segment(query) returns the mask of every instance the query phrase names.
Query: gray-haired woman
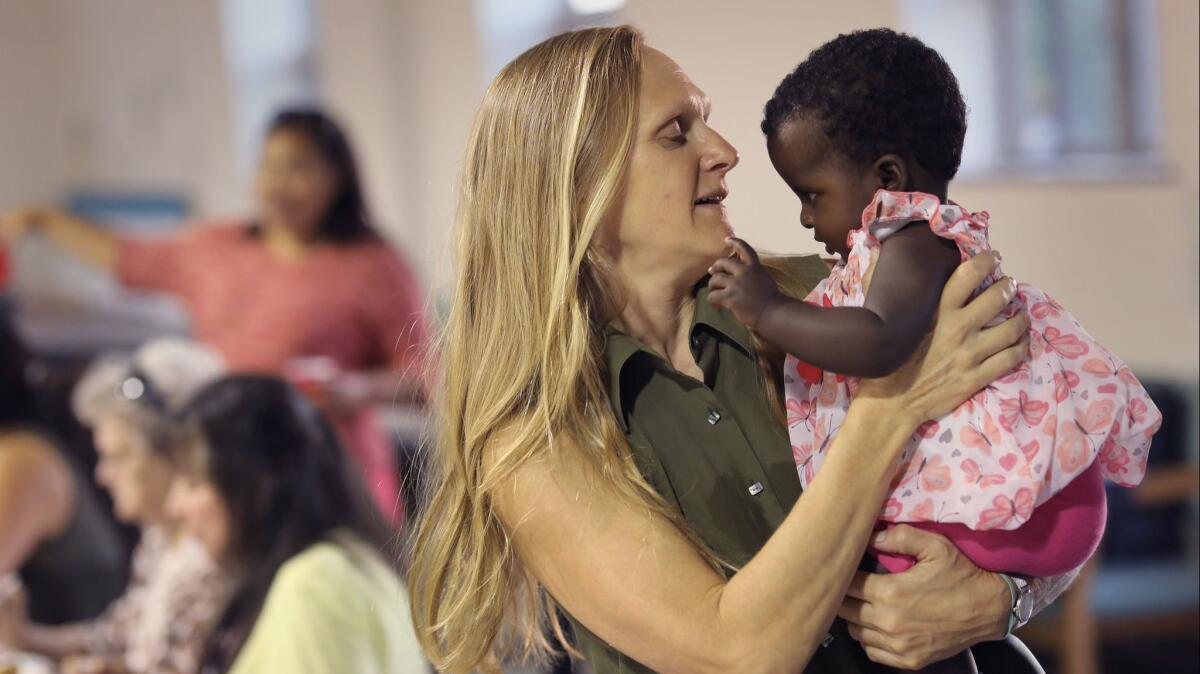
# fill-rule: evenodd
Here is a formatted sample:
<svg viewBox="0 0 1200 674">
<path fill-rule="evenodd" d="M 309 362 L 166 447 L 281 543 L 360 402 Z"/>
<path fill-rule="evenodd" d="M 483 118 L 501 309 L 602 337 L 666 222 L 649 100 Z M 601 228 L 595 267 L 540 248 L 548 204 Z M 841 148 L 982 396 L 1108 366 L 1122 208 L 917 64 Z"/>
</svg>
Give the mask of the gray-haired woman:
<svg viewBox="0 0 1200 674">
<path fill-rule="evenodd" d="M 78 418 L 93 429 L 99 459 L 95 479 L 111 493 L 118 518 L 141 528 L 141 538 L 134 555 L 133 576 L 126 593 L 97 620 L 62 626 L 43 626 L 28 621 L 18 596 L 0 606 L 0 621 L 7 621 L 18 647 L 63 659 L 63 673 L 102 672 L 132 672 L 179 673 L 196 671 L 198 654 L 217 610 L 223 605 L 222 579 L 212 561 L 194 540 L 177 535 L 165 514 L 164 504 L 174 473 L 167 451 L 174 413 L 197 390 L 223 373 L 223 362 L 214 352 L 197 344 L 177 339 L 162 339 L 147 344 L 131 356 L 104 357 L 92 365 L 77 387 L 72 402 Z"/>
</svg>

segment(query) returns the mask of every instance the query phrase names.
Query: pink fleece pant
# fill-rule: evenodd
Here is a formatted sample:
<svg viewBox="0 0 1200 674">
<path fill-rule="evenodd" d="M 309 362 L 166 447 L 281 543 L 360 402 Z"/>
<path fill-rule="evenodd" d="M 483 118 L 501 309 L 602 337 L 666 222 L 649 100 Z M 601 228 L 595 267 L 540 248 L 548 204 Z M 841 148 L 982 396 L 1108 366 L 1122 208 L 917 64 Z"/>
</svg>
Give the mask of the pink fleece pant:
<svg viewBox="0 0 1200 674">
<path fill-rule="evenodd" d="M 904 523 L 947 537 L 963 553 L 982 569 L 1040 577 L 1060 575 L 1080 566 L 1095 552 L 1104 531 L 1107 509 L 1102 477 L 1098 461 L 1094 463 L 1051 499 L 1035 509 L 1029 520 L 1018 529 L 977 531 L 960 524 Z M 882 565 L 893 574 L 910 568 L 915 560 L 911 556 L 883 553 L 870 549 Z M 883 527 L 890 528 L 896 524 L 883 522 Z"/>
</svg>

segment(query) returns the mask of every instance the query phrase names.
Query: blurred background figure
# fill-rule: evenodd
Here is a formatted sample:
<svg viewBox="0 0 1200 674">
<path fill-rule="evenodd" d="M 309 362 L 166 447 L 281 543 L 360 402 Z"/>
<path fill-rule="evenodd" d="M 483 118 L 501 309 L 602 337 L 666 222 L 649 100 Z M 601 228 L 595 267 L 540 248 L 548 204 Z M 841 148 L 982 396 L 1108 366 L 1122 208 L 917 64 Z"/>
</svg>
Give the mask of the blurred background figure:
<svg viewBox="0 0 1200 674">
<path fill-rule="evenodd" d="M 269 126 L 256 179 L 258 215 L 250 219 L 195 226 L 176 236 L 152 239 L 116 236 L 99 225 L 55 208 L 29 207 L 0 216 L 0 229 L 15 242 L 34 230 L 87 262 L 112 273 L 126 287 L 166 292 L 178 296 L 187 308 L 196 338 L 218 350 L 235 370 L 284 373 L 296 380 L 334 421 L 389 522 L 399 518 L 395 456 L 370 411 L 372 405 L 423 401 L 421 381 L 425 337 L 422 291 L 406 263 L 380 240 L 369 220 L 352 151 L 342 130 L 319 110 L 290 110 L 279 113 Z"/>
<path fill-rule="evenodd" d="M 33 362 L 16 334 L 4 308 L 0 304 L 0 579 L 15 573 L 26 590 L 19 599 L 21 611 L 38 623 L 59 624 L 95 618 L 120 592 L 126 577 L 122 545 L 113 524 L 106 516 L 82 470 L 60 446 L 38 409 L 28 380 Z M 14 624 L 4 612 L 10 601 L 18 601 L 10 589 L 0 591 L 0 644 L 15 645 Z"/>
<path fill-rule="evenodd" d="M 178 534 L 177 526 L 165 516 L 166 495 L 175 474 L 170 455 L 174 415 L 199 388 L 223 373 L 223 363 L 213 351 L 182 339 L 164 338 L 150 342 L 131 356 L 109 356 L 94 363 L 75 390 L 73 406 L 79 418 L 94 430 L 99 459 L 95 472 L 97 482 L 111 494 L 118 519 L 140 528 L 140 539 L 133 556 L 132 577 L 124 595 L 95 620 L 55 626 L 31 622 L 18 595 L 0 606 L 0 622 L 6 625 L 13 647 L 63 660 L 63 672 L 113 672 L 178 674 L 196 671 L 200 649 L 226 597 L 225 580 L 198 541 Z"/>
<path fill-rule="evenodd" d="M 330 427 L 291 385 L 277 378 L 236 374 L 205 387 L 185 410 L 182 420 L 183 436 L 176 452 L 180 468 L 169 497 L 169 510 L 236 581 L 232 596 L 208 640 L 201 666 L 235 674 L 278 672 L 321 674 L 340 671 L 373 674 L 422 671 L 422 660 L 410 621 L 407 600 L 395 567 L 398 562 L 388 529 L 382 525 Z"/>
<path fill-rule="evenodd" d="M 759 124 L 774 86 L 812 49 L 842 32 L 881 25 L 912 33 L 945 56 L 970 107 L 963 163 L 952 199 L 988 205 L 1007 273 L 1046 289 L 1135 371 L 1165 415 L 1144 486 L 1111 496 L 1107 535 L 1087 572 L 1055 608 L 1018 632 L 1052 673 L 1195 672 L 1200 664 L 1200 507 L 1197 503 L 1200 385 L 1200 42 L 1200 5 L 1186 0 L 851 0 L 818 4 L 769 0 L 665 2 L 650 0 L 271 0 L 165 3 L 148 0 L 0 0 L 0 83 L 9 94 L 0 108 L 0 293 L 11 302 L 11 330 L 25 345 L 23 364 L 4 371 L 0 415 L 0 464 L 22 463 L 15 485 L 31 485 L 33 473 L 75 499 L 72 507 L 0 485 L 0 573 L 34 566 L 68 578 L 66 586 L 25 575 L 32 619 L 40 623 L 91 619 L 118 595 L 138 529 L 114 529 L 109 501 L 89 478 L 97 461 L 91 434 L 71 414 L 71 392 L 94 356 L 116 349 L 131 353 L 155 336 L 186 335 L 211 343 L 232 367 L 287 375 L 331 417 L 378 507 L 399 519 L 394 486 L 418 459 L 424 411 L 420 371 L 428 368 L 423 308 L 441 309 L 460 157 L 483 89 L 505 62 L 553 33 L 592 24 L 632 23 L 679 63 L 713 99 L 712 122 L 741 153 L 726 204 L 739 235 L 766 252 L 820 253 L 799 231 L 797 206 L 771 166 Z M 353 136 L 360 173 L 337 138 Z M 71 610 L 44 609 L 66 598 Z M 559 670 L 583 669 L 564 659 Z"/>
</svg>

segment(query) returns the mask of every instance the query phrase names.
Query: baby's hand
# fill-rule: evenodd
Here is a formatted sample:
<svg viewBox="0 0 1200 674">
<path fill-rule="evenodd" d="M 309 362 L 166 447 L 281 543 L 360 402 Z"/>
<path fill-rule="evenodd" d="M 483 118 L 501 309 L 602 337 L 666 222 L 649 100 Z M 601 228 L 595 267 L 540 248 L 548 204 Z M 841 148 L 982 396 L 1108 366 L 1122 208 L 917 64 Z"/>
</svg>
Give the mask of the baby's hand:
<svg viewBox="0 0 1200 674">
<path fill-rule="evenodd" d="M 709 269 L 710 275 L 708 301 L 715 306 L 729 309 L 743 324 L 752 329 L 756 328 L 763 311 L 779 292 L 775 282 L 760 264 L 756 252 L 744 241 L 732 237 L 728 239 L 733 255 L 716 261 Z"/>
</svg>

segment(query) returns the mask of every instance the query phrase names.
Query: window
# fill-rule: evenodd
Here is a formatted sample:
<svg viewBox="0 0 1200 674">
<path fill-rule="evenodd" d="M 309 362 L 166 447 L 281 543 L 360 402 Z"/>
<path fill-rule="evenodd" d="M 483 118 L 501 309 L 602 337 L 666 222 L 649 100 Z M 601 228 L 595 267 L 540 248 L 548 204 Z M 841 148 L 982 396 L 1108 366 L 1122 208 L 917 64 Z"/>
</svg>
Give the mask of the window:
<svg viewBox="0 0 1200 674">
<path fill-rule="evenodd" d="M 484 63 L 485 86 L 502 67 L 529 47 L 557 33 L 588 26 L 614 24 L 625 0 L 474 0 Z"/>
<path fill-rule="evenodd" d="M 270 119 L 282 106 L 317 102 L 320 90 L 315 59 L 315 22 L 313 0 L 224 0 L 222 7 L 224 48 L 231 85 L 231 95 L 234 112 L 237 169 L 248 176 L 256 162 L 265 128 Z"/>
<path fill-rule="evenodd" d="M 1009 173 L 1037 177 L 1099 179 L 1154 174 L 1160 114 L 1154 46 L 1154 7 L 1151 0 L 964 0 L 953 4 L 931 0 L 900 0 L 902 27 L 942 53 L 958 77 L 970 111 L 962 175 Z"/>
</svg>

